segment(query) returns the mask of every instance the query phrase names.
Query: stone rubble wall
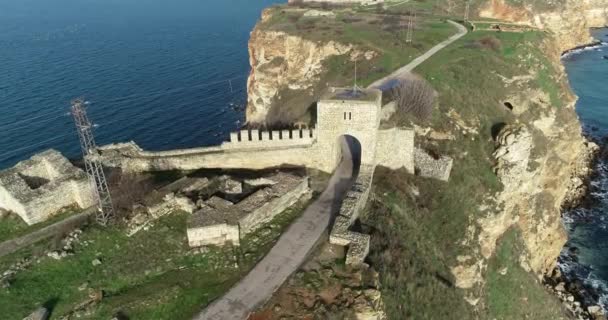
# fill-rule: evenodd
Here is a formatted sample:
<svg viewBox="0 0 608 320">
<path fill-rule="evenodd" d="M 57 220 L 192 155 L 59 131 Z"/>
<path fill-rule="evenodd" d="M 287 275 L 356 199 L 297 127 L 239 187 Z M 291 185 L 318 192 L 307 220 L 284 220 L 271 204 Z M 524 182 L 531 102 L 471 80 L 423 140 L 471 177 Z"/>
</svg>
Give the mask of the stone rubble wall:
<svg viewBox="0 0 608 320">
<path fill-rule="evenodd" d="M 356 221 L 367 202 L 371 186 L 374 170 L 374 166 L 361 166 L 359 174 L 355 182 L 345 197 L 338 215 L 335 220 L 333 227 L 330 234 L 329 243 L 342 246 L 348 246 L 346 261 L 347 265 L 355 266 L 363 264 L 365 259 L 369 252 L 370 240 L 370 236 L 349 230 L 350 226 Z"/>
<path fill-rule="evenodd" d="M 108 167 L 120 167 L 123 171 L 134 172 L 177 170 L 195 170 L 204 168 L 241 169 L 260 169 L 276 167 L 283 165 L 317 167 L 314 158 L 311 146 L 305 143 L 299 146 L 257 147 L 231 148 L 223 149 L 223 147 L 197 148 L 192 149 L 157 152 L 138 151 L 139 147 L 135 143 L 131 143 L 128 148 L 121 146 L 117 148 L 108 145 L 102 149 L 100 160 Z M 269 145 L 276 143 L 272 140 Z"/>
<path fill-rule="evenodd" d="M 453 164 L 453 159 L 446 156 L 442 156 L 438 159 L 434 158 L 425 151 L 421 149 L 416 148 L 414 153 L 415 163 L 417 174 L 423 177 L 438 179 L 444 181 L 448 181 L 450 176 L 451 171 Z"/>
<path fill-rule="evenodd" d="M 95 201 L 93 189 L 85 172 L 74 166 L 58 151 L 50 149 L 18 163 L 13 167 L 0 172 L 0 207 L 18 214 L 26 223 L 30 225 L 44 221 L 62 209 L 75 204 L 84 209 L 94 205 Z"/>
<path fill-rule="evenodd" d="M 309 177 L 299 177 L 281 173 L 267 179 L 272 183 L 270 187 L 260 189 L 246 198 L 235 204 L 218 197 L 212 197 L 204 202 L 201 209 L 192 216 L 188 224 L 188 238 L 191 246 L 214 245 L 222 245 L 226 242 L 230 242 L 234 245 L 239 245 L 239 239 L 245 235 L 255 231 L 298 202 L 305 199 L 309 199 L 312 195 L 309 185 Z"/>
<path fill-rule="evenodd" d="M 142 229 L 147 229 L 153 222 L 161 217 L 177 211 L 184 211 L 192 214 L 197 206 L 193 203 L 189 198 L 172 193 L 168 193 L 164 197 L 162 202 L 147 208 L 147 213 L 140 213 L 133 218 L 127 232 L 127 236 L 132 236 Z"/>
<path fill-rule="evenodd" d="M 197 247 L 209 245 L 213 245 L 220 246 L 225 245 L 226 242 L 230 242 L 234 245 L 240 245 L 239 227 L 238 225 L 218 224 L 217 225 L 198 227 L 189 227 L 187 230 L 187 235 L 190 247 Z"/>
<path fill-rule="evenodd" d="M 286 193 L 282 196 L 274 199 L 264 204 L 239 221 L 240 228 L 244 235 L 253 232 L 266 223 L 270 222 L 273 218 L 299 201 L 300 199 L 311 196 L 311 192 L 308 185 L 309 185 L 308 178 L 301 181 L 295 188 Z"/>
</svg>

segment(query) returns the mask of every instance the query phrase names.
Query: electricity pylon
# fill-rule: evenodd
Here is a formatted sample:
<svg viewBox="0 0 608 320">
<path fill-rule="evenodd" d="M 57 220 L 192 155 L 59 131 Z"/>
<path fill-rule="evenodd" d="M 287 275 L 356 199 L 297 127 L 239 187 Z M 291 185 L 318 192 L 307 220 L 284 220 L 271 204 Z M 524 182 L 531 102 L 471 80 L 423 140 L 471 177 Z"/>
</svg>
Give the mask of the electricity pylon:
<svg viewBox="0 0 608 320">
<path fill-rule="evenodd" d="M 106 178 L 101 163 L 92 157 L 97 154 L 97 151 L 91 124 L 89 120 L 84 106 L 84 102 L 80 99 L 76 99 L 72 101 L 71 111 L 78 133 L 84 160 L 86 172 L 89 178 L 97 206 L 96 221 L 103 226 L 107 225 L 114 214 L 114 210 L 110 193 Z"/>
</svg>

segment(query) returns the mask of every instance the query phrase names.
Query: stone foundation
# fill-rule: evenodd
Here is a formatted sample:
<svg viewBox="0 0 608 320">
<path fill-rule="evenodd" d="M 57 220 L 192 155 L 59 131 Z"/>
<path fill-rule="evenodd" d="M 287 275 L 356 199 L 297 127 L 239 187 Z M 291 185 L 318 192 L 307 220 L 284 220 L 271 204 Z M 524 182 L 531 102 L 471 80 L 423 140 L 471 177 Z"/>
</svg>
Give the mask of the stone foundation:
<svg viewBox="0 0 608 320">
<path fill-rule="evenodd" d="M 416 148 L 414 154 L 416 169 L 417 174 L 423 177 L 438 179 L 444 181 L 448 181 L 450 176 L 451 171 L 453 164 L 453 159 L 446 156 L 442 156 L 437 159 L 430 155 L 425 151 L 421 149 Z"/>
<path fill-rule="evenodd" d="M 11 168 L 0 172 L 0 208 L 14 212 L 18 215 L 29 225 L 41 222 L 46 220 L 61 209 L 75 204 L 84 209 L 94 205 L 95 201 L 93 190 L 85 172 L 74 166 L 59 152 L 51 149 L 38 154 L 27 160 L 20 162 Z"/>
<path fill-rule="evenodd" d="M 368 198 L 374 171 L 374 167 L 370 166 L 362 166 L 359 174 L 351 189 L 347 194 L 344 200 L 339 213 L 334 222 L 330 235 L 329 242 L 332 244 L 348 247 L 345 264 L 353 266 L 362 265 L 369 252 L 370 240 L 370 236 L 349 230 L 350 226 L 354 223 L 365 206 Z"/>
<path fill-rule="evenodd" d="M 274 176 L 259 180 L 258 183 L 268 182 L 268 184 L 256 184 L 263 187 L 236 204 L 224 199 L 214 196 L 203 203 L 201 209 L 193 214 L 188 225 L 188 239 L 191 247 L 207 245 L 223 245 L 228 242 L 239 246 L 242 236 L 255 231 L 263 225 L 269 222 L 279 214 L 293 205 L 302 198 L 310 195 L 310 191 L 307 178 L 284 173 L 279 173 Z"/>
</svg>

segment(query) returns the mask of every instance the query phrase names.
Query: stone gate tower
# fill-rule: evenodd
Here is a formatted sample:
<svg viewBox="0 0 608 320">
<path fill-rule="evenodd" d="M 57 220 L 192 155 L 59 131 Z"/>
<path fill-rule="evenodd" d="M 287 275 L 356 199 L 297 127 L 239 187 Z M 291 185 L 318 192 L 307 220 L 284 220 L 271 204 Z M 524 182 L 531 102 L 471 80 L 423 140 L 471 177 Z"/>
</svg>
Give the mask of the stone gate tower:
<svg viewBox="0 0 608 320">
<path fill-rule="evenodd" d="M 341 136 L 347 135 L 356 138 L 361 145 L 361 165 L 376 165 L 376 148 L 378 136 L 378 130 L 381 118 L 382 91 L 375 89 L 358 89 L 354 92 L 352 88 L 331 88 L 320 100 L 317 104 L 317 152 L 322 158 L 328 172 L 332 171 L 340 160 L 340 146 L 338 141 Z"/>
</svg>

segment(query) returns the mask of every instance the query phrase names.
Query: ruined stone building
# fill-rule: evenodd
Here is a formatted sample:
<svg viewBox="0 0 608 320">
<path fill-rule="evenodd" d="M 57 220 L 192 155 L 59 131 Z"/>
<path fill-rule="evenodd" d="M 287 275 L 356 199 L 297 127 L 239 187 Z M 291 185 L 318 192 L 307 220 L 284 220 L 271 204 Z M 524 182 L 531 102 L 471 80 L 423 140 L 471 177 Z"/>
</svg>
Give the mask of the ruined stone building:
<svg viewBox="0 0 608 320">
<path fill-rule="evenodd" d="M 214 195 L 202 204 L 201 208 L 190 217 L 187 231 L 189 244 L 193 247 L 208 245 L 223 245 L 228 242 L 239 246 L 241 237 L 256 230 L 290 207 L 303 198 L 310 197 L 311 191 L 308 184 L 308 178 L 285 173 L 279 173 L 271 177 L 264 179 L 259 189 L 238 203 L 234 203 Z"/>
<path fill-rule="evenodd" d="M 36 155 L 27 160 L 21 161 L 13 167 L 0 172 L 0 208 L 13 212 L 20 216 L 26 223 L 30 225 L 44 221 L 63 208 L 73 205 L 77 205 L 81 208 L 88 208 L 94 204 L 93 190 L 84 171 L 74 166 L 59 152 L 51 149 Z"/>
</svg>

